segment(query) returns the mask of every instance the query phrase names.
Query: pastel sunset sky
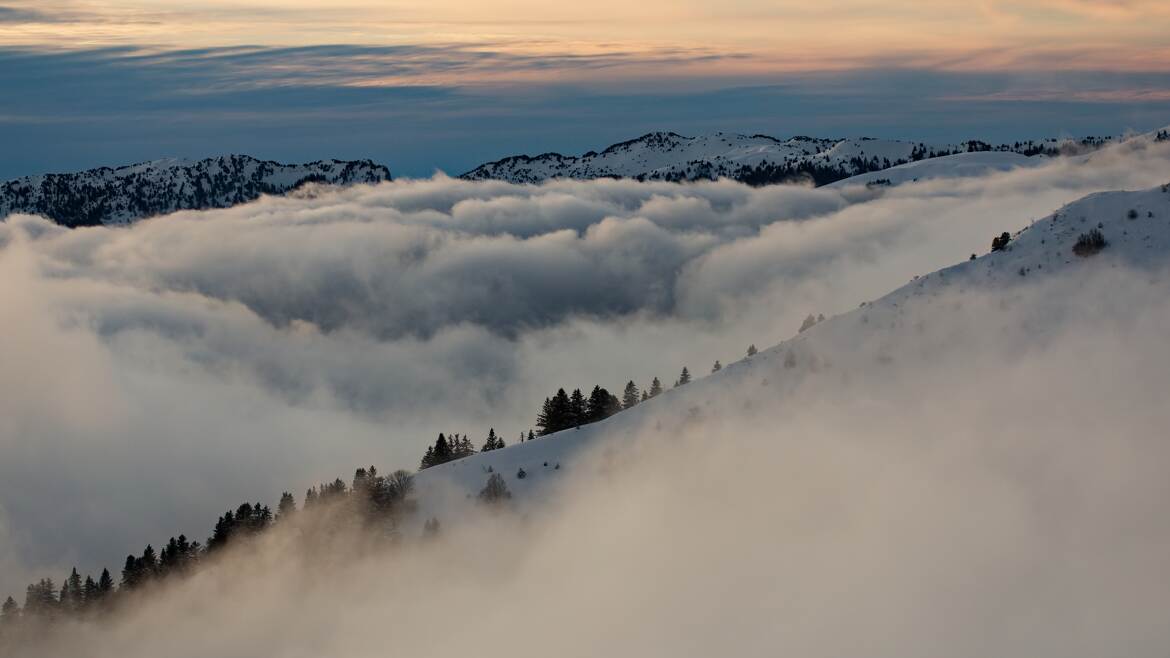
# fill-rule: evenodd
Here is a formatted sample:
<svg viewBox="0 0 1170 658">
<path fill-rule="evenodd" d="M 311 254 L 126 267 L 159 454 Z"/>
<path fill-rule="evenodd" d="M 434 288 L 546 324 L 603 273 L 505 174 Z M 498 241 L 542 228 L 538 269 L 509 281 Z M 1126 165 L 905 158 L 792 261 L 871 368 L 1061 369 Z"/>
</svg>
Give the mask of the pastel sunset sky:
<svg viewBox="0 0 1170 658">
<path fill-rule="evenodd" d="M 651 130 L 743 133 L 892 136 L 942 141 L 975 138 L 993 140 L 1147 130 L 1170 122 L 1170 3 L 1156 0 L 781 1 L 605 0 L 571 3 L 524 0 L 341 1 L 0 0 L 0 141 L 9 144 L 0 177 L 172 156 L 197 157 L 230 151 L 283 160 L 368 157 L 387 163 L 399 175 L 428 175 L 438 168 L 456 175 L 486 159 L 530 151 L 580 152 Z"/>
</svg>

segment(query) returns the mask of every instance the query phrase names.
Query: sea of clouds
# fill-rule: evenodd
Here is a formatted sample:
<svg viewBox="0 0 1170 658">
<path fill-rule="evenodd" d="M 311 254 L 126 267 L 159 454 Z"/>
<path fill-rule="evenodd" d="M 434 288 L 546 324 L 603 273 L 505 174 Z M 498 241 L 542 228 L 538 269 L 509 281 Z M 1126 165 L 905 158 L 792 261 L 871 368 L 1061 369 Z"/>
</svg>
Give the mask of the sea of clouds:
<svg viewBox="0 0 1170 658">
<path fill-rule="evenodd" d="M 123 228 L 62 229 L 39 217 L 11 216 L 0 228 L 0 307 L 5 308 L 0 368 L 0 592 L 19 593 L 32 578 L 118 566 L 126 553 L 182 532 L 201 539 L 220 512 L 247 499 L 274 503 L 279 493 L 346 476 L 359 464 L 411 468 L 438 431 L 470 433 L 479 443 L 492 426 L 509 442 L 533 425 L 540 400 L 560 386 L 619 390 L 626 380 L 671 382 L 683 365 L 702 375 L 715 360 L 736 361 L 751 342 L 762 348 L 793 335 L 805 314 L 846 312 L 922 274 L 986 251 L 992 236 L 1023 226 L 1090 192 L 1150 187 L 1170 180 L 1170 147 L 1133 143 L 1081 158 L 977 178 L 925 181 L 890 189 L 752 188 L 726 181 L 688 185 L 626 181 L 558 182 L 535 186 L 467 182 L 440 177 L 337 190 L 319 189 L 224 210 L 178 213 Z M 973 384 L 965 399 L 984 399 Z"/>
</svg>

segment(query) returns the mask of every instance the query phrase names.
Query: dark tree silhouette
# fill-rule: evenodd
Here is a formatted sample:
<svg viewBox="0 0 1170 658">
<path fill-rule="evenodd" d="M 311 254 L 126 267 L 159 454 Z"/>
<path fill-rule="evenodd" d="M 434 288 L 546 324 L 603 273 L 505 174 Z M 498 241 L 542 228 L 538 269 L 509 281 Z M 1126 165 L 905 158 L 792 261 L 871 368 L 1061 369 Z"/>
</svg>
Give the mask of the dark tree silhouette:
<svg viewBox="0 0 1170 658">
<path fill-rule="evenodd" d="M 626 385 L 623 393 L 622 404 L 623 409 L 629 409 L 639 404 L 640 400 L 638 386 L 631 380 Z"/>
<path fill-rule="evenodd" d="M 492 473 L 489 477 L 485 486 L 478 495 L 478 499 L 484 503 L 493 504 L 497 504 L 505 501 L 511 498 L 511 492 L 509 491 L 503 478 L 499 473 Z"/>
</svg>

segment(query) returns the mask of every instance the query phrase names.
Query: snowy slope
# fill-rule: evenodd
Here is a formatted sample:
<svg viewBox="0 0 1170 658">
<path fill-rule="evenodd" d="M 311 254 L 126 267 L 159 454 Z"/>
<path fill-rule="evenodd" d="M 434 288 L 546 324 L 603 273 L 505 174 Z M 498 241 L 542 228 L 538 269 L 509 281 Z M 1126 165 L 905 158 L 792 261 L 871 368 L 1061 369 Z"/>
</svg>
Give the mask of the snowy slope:
<svg viewBox="0 0 1170 658">
<path fill-rule="evenodd" d="M 1008 171 L 1015 168 L 1041 166 L 1047 157 L 1040 155 L 1029 157 L 1015 152 L 971 152 L 940 157 L 902 164 L 888 169 L 861 174 L 829 184 L 827 187 L 838 188 L 856 185 L 895 185 L 922 180 L 979 176 L 998 171 Z"/>
<path fill-rule="evenodd" d="M 0 184 L 0 219 L 17 212 L 46 216 L 63 225 L 72 226 L 123 224 L 148 217 L 180 210 L 222 208 L 253 200 L 264 194 L 284 194 L 309 182 L 343 185 L 391 180 L 387 167 L 368 161 L 341 161 L 333 160 L 291 165 L 259 160 L 244 155 L 228 155 L 198 161 L 165 159 L 116 168 L 104 167 L 76 173 L 30 176 Z"/>
<path fill-rule="evenodd" d="M 884 336 L 916 329 L 923 317 L 916 314 L 944 294 L 988 294 L 1005 297 L 1018 284 L 1032 283 L 1073 270 L 1085 274 L 1122 264 L 1136 268 L 1156 269 L 1170 265 L 1170 184 L 1144 191 L 1099 193 L 1083 198 L 1015 233 L 1008 247 L 918 278 L 880 299 L 820 323 L 789 340 L 681 388 L 674 389 L 604 421 L 449 463 L 423 471 L 416 477 L 424 514 L 447 507 L 451 496 L 468 497 L 479 491 L 492 471 L 500 473 L 518 501 L 542 497 L 542 490 L 579 466 L 584 449 L 601 444 L 619 450 L 623 440 L 632 438 L 639 432 L 703 408 L 729 388 L 751 381 L 791 381 L 826 364 L 812 355 L 840 353 L 839 345 L 881 345 Z M 1080 235 L 1097 228 L 1110 243 L 1099 253 L 1089 256 L 1074 255 L 1073 247 Z M 1074 304 L 1075 300 L 1047 300 L 1055 305 Z M 943 349 L 949 349 L 954 336 L 947 336 Z M 1039 332 L 1046 327 L 1029 327 L 1028 332 Z M 865 358 L 880 359 L 881 354 L 868 354 Z M 522 468 L 526 475 L 523 479 L 516 477 Z"/>
<path fill-rule="evenodd" d="M 518 183 L 535 183 L 554 178 L 590 179 L 611 177 L 650 180 L 689 181 L 725 177 L 754 184 L 762 184 L 810 178 L 819 185 L 860 174 L 925 159 L 960 153 L 983 151 L 999 151 L 1031 155 L 1042 153 L 1055 154 L 1070 145 L 1056 140 L 1032 141 L 994 147 L 981 142 L 946 145 L 933 145 L 909 141 L 860 138 L 834 139 L 799 137 L 783 140 L 763 135 L 745 135 L 726 133 L 688 137 L 668 132 L 656 132 L 577 157 L 551 153 L 536 156 L 520 155 L 484 164 L 461 176 L 470 180 L 498 179 Z"/>
</svg>

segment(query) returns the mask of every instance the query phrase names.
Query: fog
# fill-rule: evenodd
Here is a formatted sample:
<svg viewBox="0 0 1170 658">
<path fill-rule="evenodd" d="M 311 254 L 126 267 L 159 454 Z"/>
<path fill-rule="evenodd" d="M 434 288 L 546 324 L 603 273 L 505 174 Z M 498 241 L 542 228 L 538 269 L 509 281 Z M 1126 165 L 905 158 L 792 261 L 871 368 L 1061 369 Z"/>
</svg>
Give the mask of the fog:
<svg viewBox="0 0 1170 658">
<path fill-rule="evenodd" d="M 0 595 L 17 594 L 34 578 L 118 567 L 125 554 L 182 532 L 201 540 L 224 509 L 348 475 L 360 464 L 412 468 L 438 431 L 469 433 L 479 444 L 492 426 L 509 442 L 532 425 L 541 400 L 557 388 L 672 380 L 684 364 L 696 373 L 792 336 L 805 314 L 846 312 L 921 274 L 984 252 L 991 239 L 1095 190 L 1150 187 L 1170 180 L 1170 149 L 1116 146 L 1089 158 L 968 180 L 923 182 L 887 190 L 748 187 L 726 182 L 683 185 L 604 181 L 522 186 L 432 178 L 266 199 L 242 207 L 152 219 L 126 229 L 60 229 L 39 218 L 13 216 L 0 229 L 0 297 L 7 339 L 0 346 Z M 900 365 L 894 380 L 858 365 L 849 382 L 798 390 L 771 416 L 726 414 L 672 434 L 680 449 L 650 450 L 654 436 L 635 442 L 628 469 L 566 487 L 561 499 L 527 518 L 451 528 L 439 548 L 373 555 L 302 582 L 295 552 L 279 548 L 201 578 L 102 639 L 108 655 L 194 652 L 213 626 L 223 655 L 509 652 L 697 654 L 733 645 L 749 655 L 774 649 L 779 638 L 803 653 L 937 654 L 948 640 L 972 656 L 978 647 L 975 628 L 951 629 L 950 617 L 1009 623 L 994 595 L 1029 593 L 1021 574 L 1035 568 L 1036 590 L 1007 635 L 982 642 L 1034 640 L 1025 625 L 1081 621 L 1069 638 L 1092 631 L 1093 608 L 1074 608 L 1084 582 L 1120 598 L 1128 586 L 1162 604 L 1150 581 L 1126 572 L 1107 583 L 1102 553 L 1118 554 L 1093 531 L 1120 533 L 1121 512 L 1143 492 L 1122 485 L 1157 459 L 1158 403 L 1145 404 L 1165 383 L 1151 333 L 1166 305 L 1155 296 L 1147 324 L 1121 332 L 1099 316 L 1084 320 L 1083 335 L 1107 341 L 1137 374 L 1131 382 L 1066 376 L 1079 368 L 1076 332 L 996 371 L 982 352 L 961 363 L 982 375 L 964 378 L 938 364 Z M 1033 458 L 1081 436 L 1092 400 L 1130 450 L 1077 440 L 1055 483 L 1004 480 L 1010 436 Z M 1110 494 L 1069 508 L 1061 494 L 1093 463 L 1107 463 L 1076 495 Z M 1120 546 L 1129 568 L 1153 565 L 1142 544 Z M 1035 563 L 1062 545 L 1064 532 L 1080 543 L 1057 564 Z M 1020 501 L 1039 505 L 1027 519 L 1052 519 L 1053 530 L 1018 519 Z M 948 591 L 968 585 L 987 592 L 944 605 Z M 910 450 L 909 438 L 947 437 L 923 450 Z M 450 635 L 430 620 L 454 617 L 462 630 Z M 1072 645 L 985 645 L 1046 652 Z M 1094 525 L 1074 527 L 1086 505 Z M 991 528 L 982 545 L 974 528 Z M 1069 578 L 1083 564 L 1085 581 Z"/>
<path fill-rule="evenodd" d="M 1164 613 L 1170 600 L 1170 521 L 1163 511 L 1170 484 L 1164 476 L 1170 446 L 1162 439 L 1170 414 L 1163 403 L 1170 372 L 1163 331 L 1170 323 L 1170 288 L 1165 270 L 1133 272 L 1105 265 L 1060 279 L 1021 283 L 1008 290 L 951 290 L 903 309 L 907 323 L 921 331 L 894 331 L 859 322 L 858 313 L 815 328 L 781 351 L 799 351 L 797 366 L 785 367 L 779 352 L 767 352 L 594 427 L 601 437 L 547 500 L 515 501 L 514 510 L 460 517 L 454 509 L 438 538 L 363 549 L 364 539 L 341 535 L 323 551 L 303 539 L 314 529 L 292 522 L 96 629 L 63 627 L 42 655 L 142 656 L 475 655 L 822 656 L 1159 656 L 1170 640 Z"/>
</svg>

